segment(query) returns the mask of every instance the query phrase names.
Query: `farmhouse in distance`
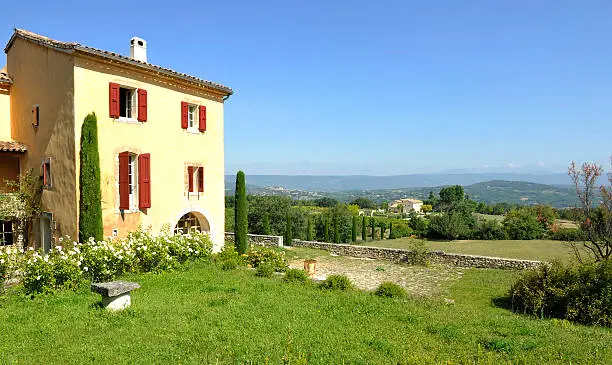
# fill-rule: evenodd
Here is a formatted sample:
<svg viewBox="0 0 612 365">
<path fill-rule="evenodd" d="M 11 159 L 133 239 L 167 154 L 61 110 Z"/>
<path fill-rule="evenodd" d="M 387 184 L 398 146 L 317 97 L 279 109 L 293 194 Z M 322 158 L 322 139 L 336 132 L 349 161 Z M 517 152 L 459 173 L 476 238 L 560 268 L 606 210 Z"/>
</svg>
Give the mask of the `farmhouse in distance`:
<svg viewBox="0 0 612 365">
<path fill-rule="evenodd" d="M 420 214 L 423 203 L 423 201 L 417 199 L 407 198 L 403 198 L 405 199 L 400 199 L 389 202 L 388 209 L 389 211 L 395 213 L 409 213 L 413 211 Z"/>
</svg>

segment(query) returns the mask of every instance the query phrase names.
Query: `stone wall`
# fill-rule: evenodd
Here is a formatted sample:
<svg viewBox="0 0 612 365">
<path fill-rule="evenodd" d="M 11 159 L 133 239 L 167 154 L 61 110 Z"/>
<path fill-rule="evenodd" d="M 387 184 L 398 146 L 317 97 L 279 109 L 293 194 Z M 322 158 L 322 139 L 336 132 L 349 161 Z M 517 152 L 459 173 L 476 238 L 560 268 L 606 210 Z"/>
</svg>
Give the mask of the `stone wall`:
<svg viewBox="0 0 612 365">
<path fill-rule="evenodd" d="M 267 246 L 274 246 L 283 247 L 283 236 L 260 235 L 252 234 L 248 234 L 247 237 L 249 244 L 255 244 Z M 233 243 L 235 242 L 235 234 L 232 232 L 225 232 L 225 241 Z"/>
<path fill-rule="evenodd" d="M 355 257 L 379 259 L 397 262 L 413 263 L 416 259 L 412 251 L 403 249 L 383 248 L 356 245 L 336 244 L 311 241 L 294 240 L 292 246 L 313 248 L 325 250 L 337 255 Z M 538 261 L 511 259 L 494 257 L 471 255 L 447 253 L 440 251 L 427 252 L 427 260 L 432 263 L 452 265 L 460 267 L 473 268 L 517 269 L 529 269 L 537 266 L 542 263 Z"/>
</svg>

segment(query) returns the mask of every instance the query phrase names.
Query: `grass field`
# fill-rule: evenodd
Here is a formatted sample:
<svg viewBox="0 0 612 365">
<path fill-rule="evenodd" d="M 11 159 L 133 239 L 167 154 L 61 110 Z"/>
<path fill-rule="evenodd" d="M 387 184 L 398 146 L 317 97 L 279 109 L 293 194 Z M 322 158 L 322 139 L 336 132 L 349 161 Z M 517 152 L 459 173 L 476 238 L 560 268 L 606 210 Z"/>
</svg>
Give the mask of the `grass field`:
<svg viewBox="0 0 612 365">
<path fill-rule="evenodd" d="M 399 300 L 383 299 L 364 292 L 326 292 L 316 288 L 283 283 L 279 278 L 256 278 L 252 272 L 245 269 L 225 272 L 210 264 L 196 264 L 187 270 L 174 273 L 135 275 L 126 278 L 140 283 L 142 288 L 133 292 L 133 306 L 123 313 L 109 314 L 98 307 L 99 296 L 91 293 L 85 284 L 77 293 L 69 292 L 29 299 L 14 289 L 0 299 L 0 363 L 43 363 L 47 364 L 90 363 L 203 363 L 238 364 L 283 363 L 283 357 L 293 359 L 287 363 L 296 364 L 295 357 L 308 356 L 310 364 L 366 364 L 480 363 L 612 363 L 612 329 L 581 326 L 558 320 L 540 320 L 516 314 L 495 305 L 496 299 L 504 295 L 517 274 L 511 271 L 465 270 L 464 276 L 439 297 Z M 446 304 L 442 297 L 455 299 L 455 304 Z"/>
<path fill-rule="evenodd" d="M 476 255 L 492 256 L 510 258 L 549 261 L 556 259 L 567 262 L 574 258 L 571 248 L 564 242 L 552 240 L 459 240 L 457 241 L 426 241 L 427 247 L 431 250 L 441 250 L 450 253 L 458 253 Z M 367 241 L 365 245 L 377 247 L 402 248 L 409 248 L 413 239 L 407 238 L 390 240 Z"/>
</svg>

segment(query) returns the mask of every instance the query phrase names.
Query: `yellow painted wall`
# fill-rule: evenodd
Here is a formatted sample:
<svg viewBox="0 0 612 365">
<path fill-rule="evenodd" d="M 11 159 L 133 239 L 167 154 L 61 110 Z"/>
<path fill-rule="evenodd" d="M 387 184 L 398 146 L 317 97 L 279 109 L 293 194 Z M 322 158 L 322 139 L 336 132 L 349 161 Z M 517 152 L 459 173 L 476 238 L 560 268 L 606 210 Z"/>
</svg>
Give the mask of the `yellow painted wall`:
<svg viewBox="0 0 612 365">
<path fill-rule="evenodd" d="M 0 87 L 0 140 L 7 140 L 11 139 L 10 120 L 10 96 L 9 91 L 4 89 L 2 84 Z"/>
<path fill-rule="evenodd" d="M 63 235 L 78 236 L 77 213 L 78 201 L 75 200 L 77 185 L 75 170 L 74 97 L 73 56 L 57 51 L 17 38 L 7 52 L 7 71 L 13 80 L 10 92 L 11 124 L 11 133 L 14 140 L 26 144 L 28 149 L 22 160 L 22 172 L 33 168 L 36 174 L 41 174 L 41 163 L 43 158 L 51 158 L 51 165 L 53 188 L 43 191 L 42 198 L 43 210 L 52 212 L 57 223 L 54 234 L 56 238 Z M 36 104 L 40 104 L 40 126 L 36 128 L 32 126 L 31 108 Z"/>
<path fill-rule="evenodd" d="M 105 236 L 110 236 L 113 229 L 118 229 L 120 237 L 141 226 L 145 228 L 150 226 L 155 233 L 166 223 L 173 227 L 181 216 L 190 210 L 204 214 L 209 223 L 213 240 L 217 249 L 224 243 L 224 178 L 223 103 L 197 89 L 169 79 L 155 78 L 145 73 L 124 66 L 102 63 L 95 59 L 80 56 L 75 58 L 75 68 L 74 72 L 76 133 L 74 152 L 78 159 L 82 122 L 88 113 L 95 112 L 98 118 L 98 126 L 104 230 Z M 151 195 L 152 207 L 143 212 L 138 211 L 121 214 L 118 208 L 118 152 L 129 151 L 137 154 L 151 153 Z M 109 82 L 147 90 L 148 96 L 148 121 L 144 123 L 133 123 L 117 122 L 109 117 Z M 189 133 L 181 128 L 180 107 L 181 101 L 207 106 L 207 131 L 202 134 Z M 205 191 L 201 197 L 186 197 L 186 168 L 189 164 L 205 166 Z"/>
</svg>

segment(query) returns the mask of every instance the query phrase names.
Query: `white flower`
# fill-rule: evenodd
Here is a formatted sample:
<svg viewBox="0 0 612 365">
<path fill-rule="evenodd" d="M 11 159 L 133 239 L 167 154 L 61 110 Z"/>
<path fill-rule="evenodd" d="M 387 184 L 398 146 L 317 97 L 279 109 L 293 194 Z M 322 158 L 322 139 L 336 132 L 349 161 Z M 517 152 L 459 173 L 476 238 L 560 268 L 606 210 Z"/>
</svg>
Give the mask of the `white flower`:
<svg viewBox="0 0 612 365">
<path fill-rule="evenodd" d="M 36 279 L 37 281 L 41 279 L 41 278 L 40 274 L 39 277 L 38 275 Z"/>
<path fill-rule="evenodd" d="M 88 267 L 86 266 L 82 269 L 86 272 L 88 271 Z"/>
</svg>

